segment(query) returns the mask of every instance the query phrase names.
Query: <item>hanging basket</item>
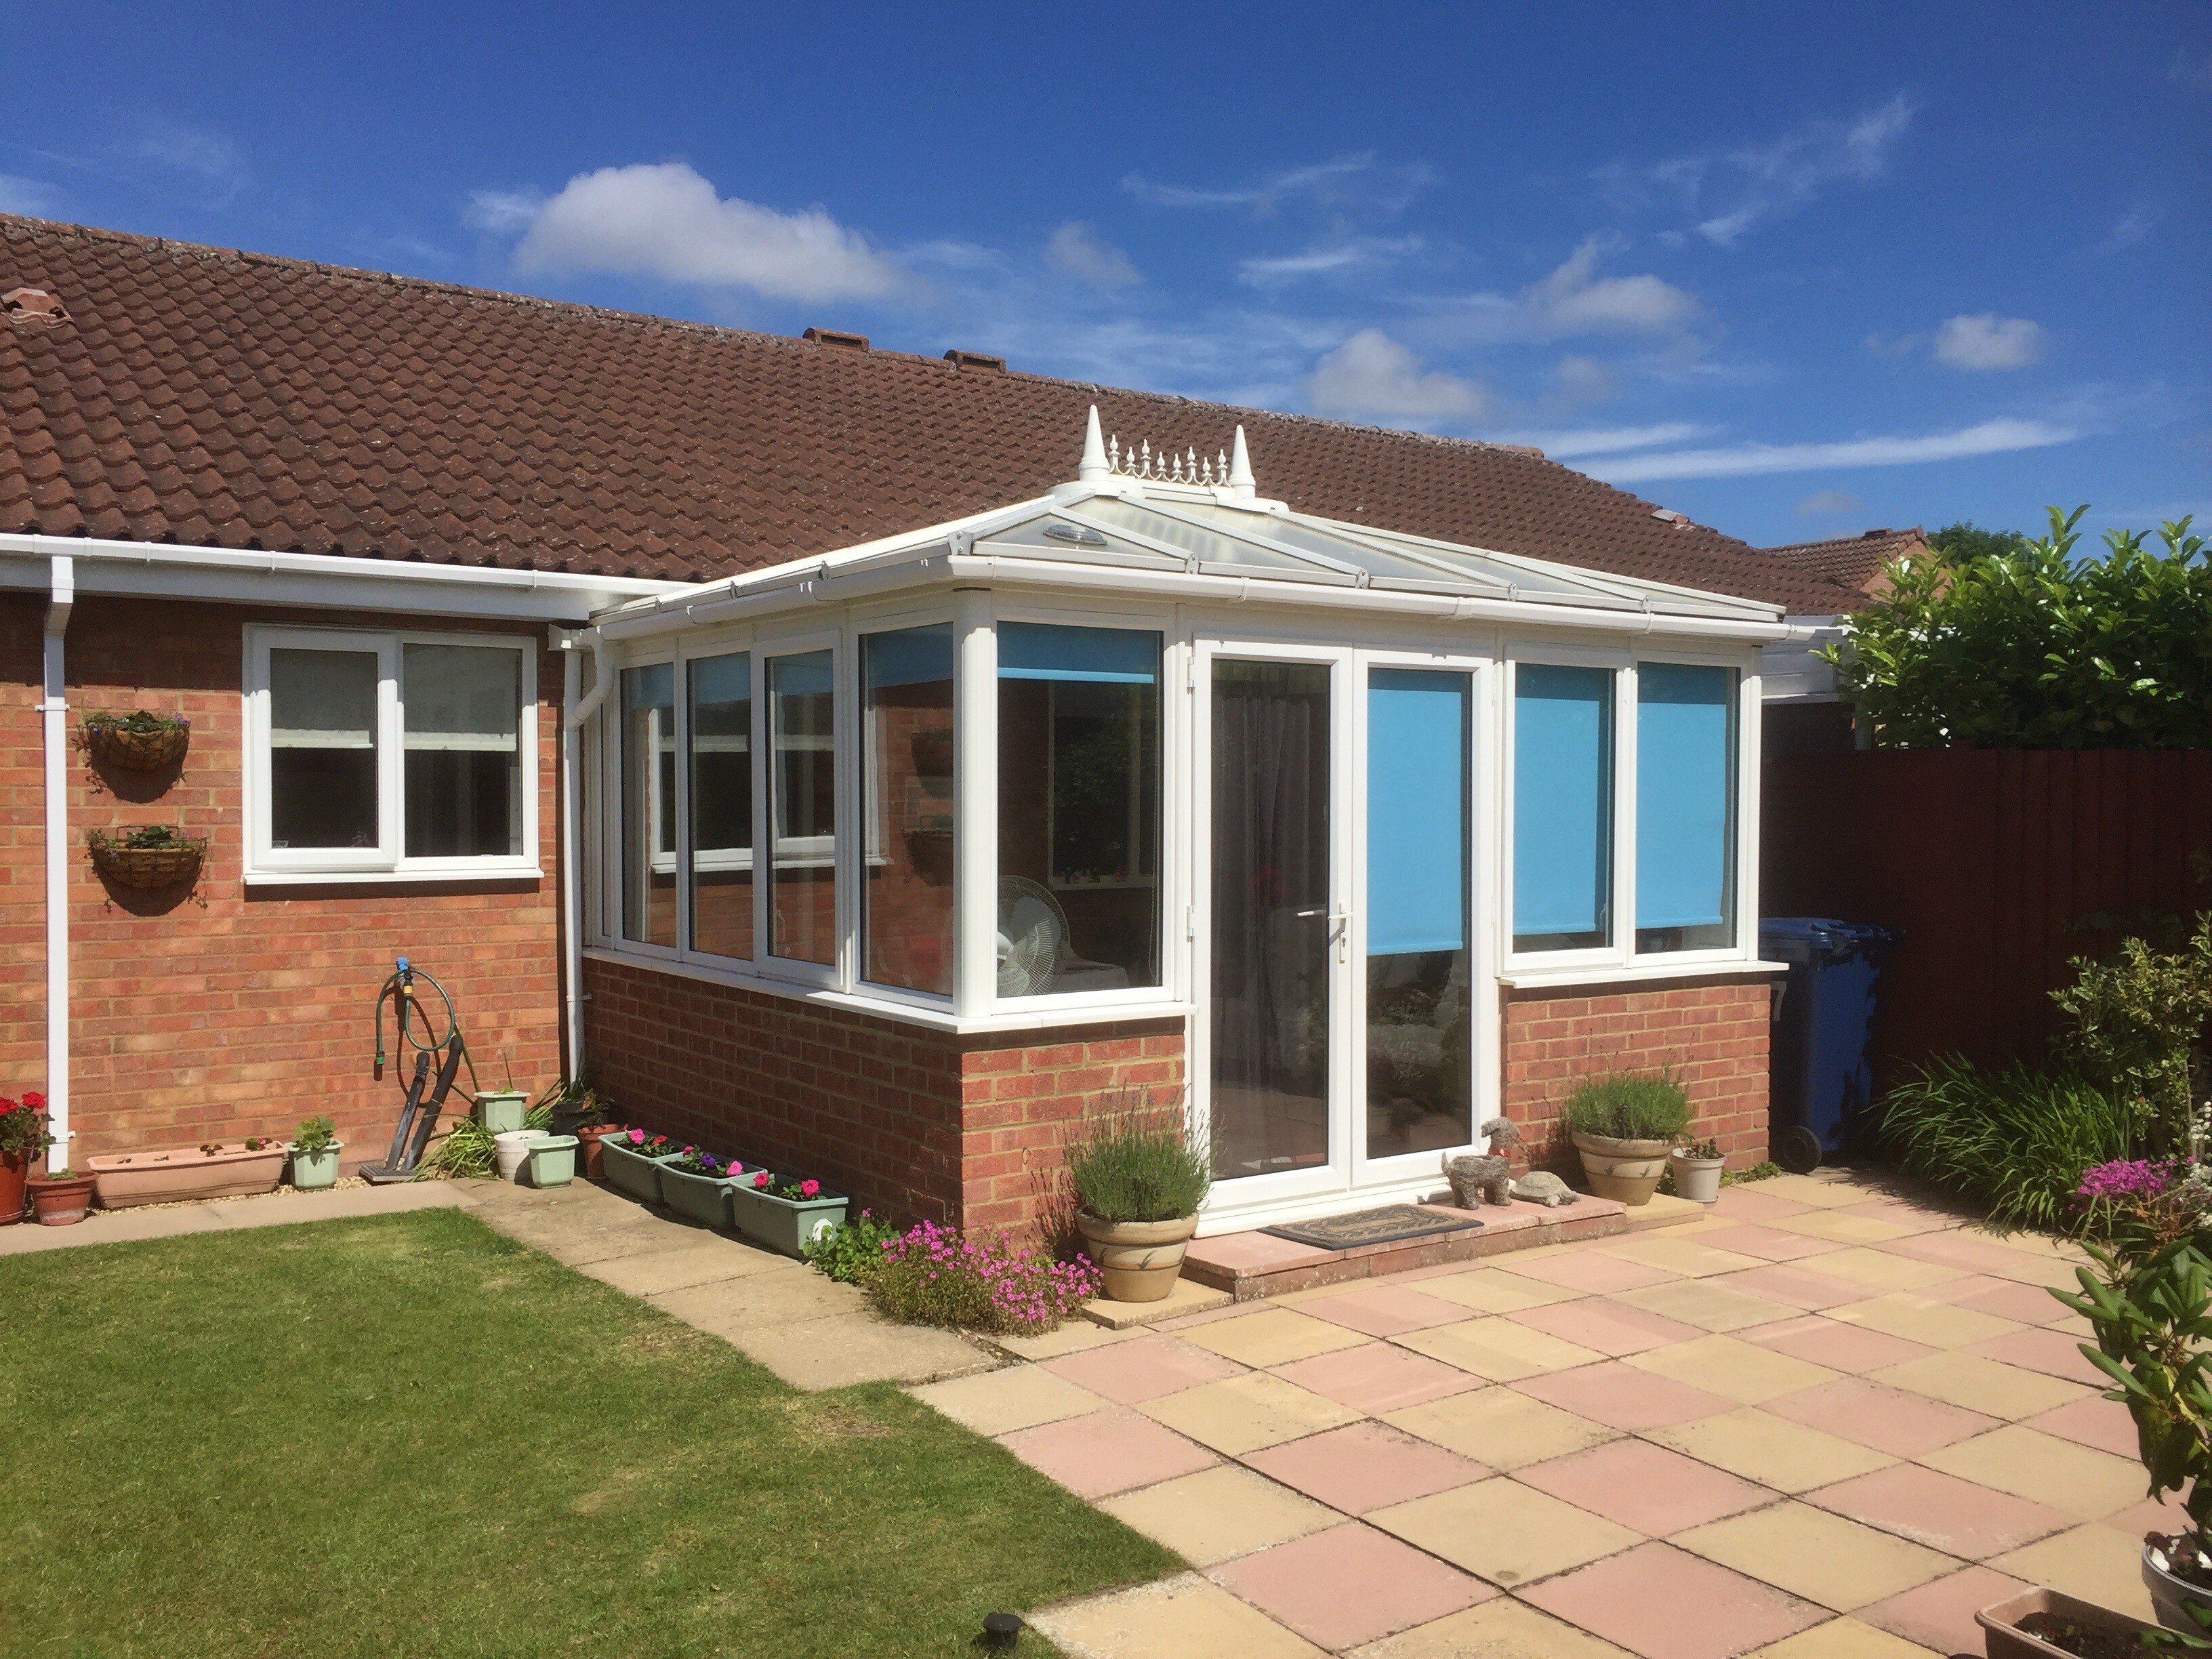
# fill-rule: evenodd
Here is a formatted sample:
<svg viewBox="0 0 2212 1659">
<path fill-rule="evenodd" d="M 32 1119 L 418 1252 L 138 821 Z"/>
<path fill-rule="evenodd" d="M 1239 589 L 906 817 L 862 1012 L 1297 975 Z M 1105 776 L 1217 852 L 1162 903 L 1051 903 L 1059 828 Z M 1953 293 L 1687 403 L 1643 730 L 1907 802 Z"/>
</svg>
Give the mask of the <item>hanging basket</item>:
<svg viewBox="0 0 2212 1659">
<path fill-rule="evenodd" d="M 105 878 L 116 885 L 137 889 L 160 889 L 190 881 L 200 872 L 209 842 L 206 837 L 186 837 L 174 826 L 148 826 L 127 831 L 122 837 L 112 837 L 99 830 L 88 833 L 88 844 L 94 867 Z M 131 842 L 155 829 L 166 830 L 169 839 L 149 844 L 130 845 Z"/>
<path fill-rule="evenodd" d="M 85 747 L 96 760 L 125 769 L 151 771 L 166 769 L 182 758 L 190 743 L 190 722 L 180 717 L 158 716 L 142 710 L 127 716 L 99 714 L 89 716 L 81 727 Z"/>
</svg>

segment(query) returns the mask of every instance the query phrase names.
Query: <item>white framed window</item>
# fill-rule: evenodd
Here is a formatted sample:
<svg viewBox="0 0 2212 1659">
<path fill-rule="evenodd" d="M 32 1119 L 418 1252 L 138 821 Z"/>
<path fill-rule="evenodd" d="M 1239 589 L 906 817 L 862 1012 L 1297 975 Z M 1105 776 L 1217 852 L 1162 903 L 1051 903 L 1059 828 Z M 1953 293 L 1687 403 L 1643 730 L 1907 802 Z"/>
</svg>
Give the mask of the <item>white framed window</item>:
<svg viewBox="0 0 2212 1659">
<path fill-rule="evenodd" d="M 535 641 L 518 636 L 251 626 L 245 633 L 246 879 L 253 883 L 456 878 L 538 875 Z"/>
</svg>

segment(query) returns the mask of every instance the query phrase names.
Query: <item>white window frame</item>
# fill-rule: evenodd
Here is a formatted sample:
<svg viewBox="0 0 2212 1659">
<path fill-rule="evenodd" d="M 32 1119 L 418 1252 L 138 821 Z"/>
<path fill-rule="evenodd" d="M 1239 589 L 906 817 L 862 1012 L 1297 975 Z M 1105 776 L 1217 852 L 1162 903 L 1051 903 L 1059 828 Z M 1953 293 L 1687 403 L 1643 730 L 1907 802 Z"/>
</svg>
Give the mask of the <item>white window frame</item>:
<svg viewBox="0 0 2212 1659">
<path fill-rule="evenodd" d="M 939 599 L 923 603 L 868 608 L 849 617 L 847 629 L 848 673 L 839 677 L 841 706 L 849 704 L 854 765 L 838 769 L 841 791 L 849 787 L 851 820 L 863 833 L 850 837 L 840 879 L 851 894 L 851 933 L 846 943 L 852 968 L 847 988 L 854 994 L 896 1005 L 950 1013 L 957 1000 L 958 908 L 958 874 L 956 862 L 952 922 L 955 939 L 954 990 L 940 993 L 884 984 L 866 978 L 866 866 L 888 864 L 886 804 L 869 801 L 869 787 L 878 757 L 879 737 L 865 701 L 862 672 L 865 639 L 870 635 L 943 625 L 953 629 L 954 733 L 957 756 L 961 713 L 959 644 L 954 606 Z M 840 793 L 839 812 L 847 812 L 846 796 Z"/>
<path fill-rule="evenodd" d="M 857 779 L 838 761 L 851 752 L 855 724 L 856 668 L 846 628 L 815 629 L 802 632 L 761 632 L 752 646 L 759 758 L 756 763 L 756 848 L 765 838 L 771 856 L 757 871 L 754 886 L 756 913 L 754 970 L 768 977 L 825 989 L 849 987 L 858 915 L 853 879 L 838 856 L 838 842 L 853 842 L 859 819 Z M 833 709 L 831 750 L 836 821 L 842 835 L 793 837 L 781 836 L 776 814 L 775 714 L 769 704 L 769 665 L 775 659 L 817 653 L 830 653 Z M 827 964 L 773 955 L 772 910 L 777 857 L 787 848 L 794 855 L 794 868 L 830 868 L 834 892 L 832 959 Z M 688 812 L 688 779 L 680 781 L 685 797 L 680 811 Z"/>
<path fill-rule="evenodd" d="M 243 634 L 241 774 L 246 845 L 244 879 L 250 885 L 357 884 L 541 878 L 538 811 L 541 784 L 537 696 L 538 640 L 534 635 L 248 624 Z M 407 857 L 404 853 L 404 727 L 402 672 L 404 647 L 413 644 L 477 647 L 507 650 L 519 656 L 518 741 L 522 852 L 515 854 L 452 857 Z M 377 658 L 378 845 L 364 848 L 281 848 L 271 846 L 272 771 L 268 659 L 272 649 L 348 651 Z"/>
</svg>

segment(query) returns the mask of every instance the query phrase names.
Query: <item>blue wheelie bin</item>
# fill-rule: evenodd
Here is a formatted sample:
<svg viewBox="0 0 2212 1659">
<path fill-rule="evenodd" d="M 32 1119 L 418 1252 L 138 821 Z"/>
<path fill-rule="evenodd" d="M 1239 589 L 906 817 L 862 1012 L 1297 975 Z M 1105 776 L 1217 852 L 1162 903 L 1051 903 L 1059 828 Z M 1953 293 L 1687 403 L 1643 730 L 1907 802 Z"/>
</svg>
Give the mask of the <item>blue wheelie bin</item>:
<svg viewBox="0 0 2212 1659">
<path fill-rule="evenodd" d="M 1765 960 L 1790 963 L 1774 1034 L 1771 1093 L 1772 1157 L 1790 1171 L 1807 1174 L 1844 1147 L 1871 1097 L 1873 1079 L 1871 1038 L 1882 966 L 1904 934 L 1883 927 L 1818 918 L 1764 918 L 1760 924 L 1760 951 Z"/>
</svg>

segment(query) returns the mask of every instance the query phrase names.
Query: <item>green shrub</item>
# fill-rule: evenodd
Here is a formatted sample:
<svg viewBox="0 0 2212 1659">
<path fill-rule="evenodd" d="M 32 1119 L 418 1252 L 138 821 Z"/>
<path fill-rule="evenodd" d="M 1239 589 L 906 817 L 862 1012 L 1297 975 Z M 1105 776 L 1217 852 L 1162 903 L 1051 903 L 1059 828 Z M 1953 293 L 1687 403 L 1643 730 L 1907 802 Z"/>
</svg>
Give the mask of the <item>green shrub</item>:
<svg viewBox="0 0 2212 1659">
<path fill-rule="evenodd" d="M 446 1136 L 425 1152 L 418 1168 L 417 1177 L 489 1177 L 495 1173 L 497 1150 L 492 1132 L 472 1118 L 461 1117 Z"/>
<path fill-rule="evenodd" d="M 1988 1073 L 1958 1057 L 1939 1060 L 1889 1092 L 1884 1103 L 1879 1139 L 1907 1172 L 1984 1207 L 1996 1222 L 2049 1228 L 2063 1225 L 2081 1172 L 2092 1165 L 2135 1155 L 2135 1115 L 2111 1092 L 2067 1068 L 2020 1066 Z"/>
<path fill-rule="evenodd" d="M 1184 1219 L 1195 1214 L 1211 1188 L 1210 1149 L 1189 1132 L 1178 1105 L 1166 1109 L 1115 1109 L 1097 1115 L 1069 1157 L 1070 1177 L 1080 1210 L 1110 1224 Z"/>
<path fill-rule="evenodd" d="M 802 1246 L 802 1257 L 816 1270 L 838 1282 L 866 1286 L 883 1266 L 884 1245 L 900 1236 L 900 1230 L 864 1209 L 858 1216 L 820 1234 Z"/>
<path fill-rule="evenodd" d="M 1564 1115 L 1567 1127 L 1573 1133 L 1620 1139 L 1671 1141 L 1688 1126 L 1692 1114 L 1686 1091 L 1669 1076 L 1621 1073 L 1593 1078 L 1579 1085 L 1568 1100 Z"/>
<path fill-rule="evenodd" d="M 2185 1154 L 2191 1150 L 2191 1098 L 2196 1073 L 2203 1065 L 2201 1045 L 2212 1010 L 2212 914 L 2200 914 L 2195 932 L 2180 951 L 2161 952 L 2138 937 L 2124 939 L 2114 955 L 2101 962 L 2075 957 L 2076 983 L 2051 993 L 2055 1003 L 2074 1023 L 2063 1044 L 2084 1073 L 2100 1079 L 2135 1112 L 2139 1129 L 2157 1151 Z"/>
<path fill-rule="evenodd" d="M 313 1155 L 321 1153 L 336 1143 L 337 1139 L 334 1121 L 329 1115 L 319 1115 L 302 1121 L 293 1138 L 293 1148 L 299 1153 Z"/>
</svg>

